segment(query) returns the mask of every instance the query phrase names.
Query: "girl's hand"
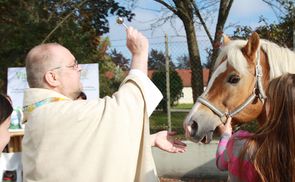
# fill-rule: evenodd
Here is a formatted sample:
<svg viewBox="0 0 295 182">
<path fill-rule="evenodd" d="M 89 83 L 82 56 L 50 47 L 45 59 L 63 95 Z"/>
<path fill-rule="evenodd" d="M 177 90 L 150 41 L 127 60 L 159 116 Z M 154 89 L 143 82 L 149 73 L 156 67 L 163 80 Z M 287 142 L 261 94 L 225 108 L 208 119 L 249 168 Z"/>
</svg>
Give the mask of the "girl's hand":
<svg viewBox="0 0 295 182">
<path fill-rule="evenodd" d="M 228 117 L 225 123 L 226 124 L 221 124 L 219 127 L 219 131 L 222 136 L 225 132 L 226 133 L 230 135 L 232 135 L 232 128 L 231 124 L 232 118 L 230 117 Z"/>
</svg>

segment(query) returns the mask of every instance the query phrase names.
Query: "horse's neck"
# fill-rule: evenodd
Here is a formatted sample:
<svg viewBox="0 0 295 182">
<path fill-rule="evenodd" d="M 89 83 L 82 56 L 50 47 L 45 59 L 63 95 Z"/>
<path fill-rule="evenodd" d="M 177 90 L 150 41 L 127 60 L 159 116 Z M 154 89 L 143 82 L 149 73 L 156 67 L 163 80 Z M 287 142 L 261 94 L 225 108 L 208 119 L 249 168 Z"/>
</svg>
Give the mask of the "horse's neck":
<svg viewBox="0 0 295 182">
<path fill-rule="evenodd" d="M 271 79 L 275 78 L 287 72 L 291 73 L 295 73 L 295 53 L 290 50 L 286 48 L 280 47 L 277 45 L 273 43 L 267 41 L 263 41 L 261 45 L 262 49 L 267 53 L 270 69 L 270 73 L 269 71 L 270 79 Z"/>
</svg>

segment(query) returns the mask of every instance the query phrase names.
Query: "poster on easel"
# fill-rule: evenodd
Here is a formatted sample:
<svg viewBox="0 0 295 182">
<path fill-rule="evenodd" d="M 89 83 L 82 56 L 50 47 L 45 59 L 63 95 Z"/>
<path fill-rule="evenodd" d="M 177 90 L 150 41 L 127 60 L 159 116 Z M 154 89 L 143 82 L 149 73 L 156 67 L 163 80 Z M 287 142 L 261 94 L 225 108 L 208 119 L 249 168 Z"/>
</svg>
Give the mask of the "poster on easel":
<svg viewBox="0 0 295 182">
<path fill-rule="evenodd" d="M 8 74 L 7 95 L 9 95 L 12 101 L 13 106 L 14 110 L 11 116 L 11 121 L 10 130 L 16 131 L 24 129 L 24 126 L 21 122 L 23 117 L 22 111 L 24 94 L 25 89 L 29 88 L 27 81 L 26 72 L 25 67 L 13 67 L 8 69 Z M 81 75 L 80 79 L 83 86 L 83 91 L 87 96 L 87 100 L 99 98 L 99 66 L 96 62 L 95 64 L 80 64 L 81 68 L 82 68 Z"/>
</svg>

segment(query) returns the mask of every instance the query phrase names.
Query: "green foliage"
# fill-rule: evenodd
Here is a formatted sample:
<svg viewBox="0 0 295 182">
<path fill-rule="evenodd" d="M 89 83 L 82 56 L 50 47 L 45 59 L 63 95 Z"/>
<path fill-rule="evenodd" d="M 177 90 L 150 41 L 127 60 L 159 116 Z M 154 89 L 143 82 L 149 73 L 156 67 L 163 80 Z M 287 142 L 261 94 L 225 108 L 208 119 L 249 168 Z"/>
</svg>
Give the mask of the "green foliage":
<svg viewBox="0 0 295 182">
<path fill-rule="evenodd" d="M 190 110 L 193 106 L 195 104 L 191 103 L 184 103 L 180 104 L 175 104 L 177 105 L 173 106 L 173 109 L 177 109 Z"/>
<path fill-rule="evenodd" d="M 259 124 L 258 121 L 253 121 L 251 122 L 245 123 L 240 126 L 239 129 L 240 130 L 245 130 L 253 133 L 254 132 L 259 128 Z"/>
<path fill-rule="evenodd" d="M 29 0 L 25 1 L 15 0 L 1 0 L 0 5 L 1 9 L 0 14 L 0 32 L 1 36 L 0 43 L 0 87 L 1 91 L 5 92 L 7 79 L 7 67 L 23 66 L 26 53 L 33 47 L 41 43 L 57 26 L 61 22 L 63 23 L 48 38 L 46 42 L 56 42 L 61 44 L 69 49 L 80 63 L 92 63 L 103 62 L 104 59 L 109 59 L 106 55 L 106 50 L 109 44 L 105 40 L 101 40 L 100 36 L 104 33 L 108 32 L 108 23 L 107 16 L 112 15 L 119 15 L 131 20 L 134 14 L 130 12 L 113 0 L 102 0 L 98 1 L 92 0 L 76 0 L 64 1 L 52 0 L 48 1 L 42 0 Z M 68 19 L 66 15 L 71 15 Z"/>
<path fill-rule="evenodd" d="M 157 51 L 159 50 L 152 49 L 150 52 L 149 56 L 148 69 L 151 70 L 163 70 L 165 69 L 165 65 L 166 57 L 162 51 Z M 170 61 L 169 64 L 172 68 L 176 68 L 175 67 L 174 63 Z M 170 60 L 171 60 L 170 56 L 169 59 Z"/>
<path fill-rule="evenodd" d="M 172 106 L 178 101 L 182 94 L 183 84 L 181 79 L 177 72 L 174 70 L 170 69 L 170 94 L 171 106 Z M 159 89 L 162 93 L 164 97 L 158 106 L 158 108 L 162 108 L 165 111 L 167 111 L 167 103 L 166 84 L 166 74 L 165 70 L 158 70 L 160 71 L 155 71 L 152 76 L 152 80 L 153 82 Z"/>
<path fill-rule="evenodd" d="M 67 3 L 63 3 L 63 7 L 71 7 L 69 8 L 75 7 L 82 2 L 84 2 L 81 8 L 75 10 L 75 11 L 74 15 L 79 24 L 83 25 L 84 23 L 84 27 L 88 27 L 89 29 L 93 28 L 97 31 L 96 32 L 101 34 L 109 32 L 109 26 L 107 16 L 110 15 L 114 15 L 122 17 L 126 17 L 128 21 L 132 21 L 130 20 L 136 15 L 124 7 L 120 6 L 119 3 L 114 0 L 80 0 L 76 0 L 74 1 L 68 1 Z M 56 2 L 60 2 L 61 1 L 56 0 Z"/>
<path fill-rule="evenodd" d="M 280 18 L 280 22 L 278 24 L 272 23 L 269 24 L 266 19 L 262 17 L 260 18 L 260 22 L 262 22 L 265 24 L 262 26 L 260 26 L 254 30 L 251 27 L 247 26 L 237 26 L 235 31 L 234 32 L 234 38 L 246 39 L 255 31 L 259 34 L 261 38 L 277 43 L 279 45 L 290 48 L 291 50 L 293 47 L 293 36 L 294 18 L 292 18 L 292 14 L 290 9 L 290 12 Z"/>
<path fill-rule="evenodd" d="M 152 80 L 154 83 L 160 90 L 163 94 L 164 98 L 160 103 L 157 108 L 161 108 L 165 111 L 167 111 L 167 106 L 166 85 L 166 74 L 165 67 L 166 57 L 162 51 L 158 51 L 154 49 L 152 49 L 149 55 L 149 59 L 148 66 L 149 70 L 158 70 L 154 72 L 152 76 Z M 170 72 L 170 95 L 171 105 L 174 105 L 178 100 L 181 96 L 183 87 L 182 81 L 180 77 L 176 71 L 174 70 L 175 66 L 171 61 L 169 62 Z M 170 56 L 169 59 L 170 60 Z"/>
<path fill-rule="evenodd" d="M 129 70 L 129 66 L 130 60 L 124 57 L 124 55 L 120 52 L 119 52 L 115 49 L 111 50 L 111 51 L 110 55 L 114 63 L 125 71 Z"/>
<path fill-rule="evenodd" d="M 118 89 L 121 83 L 124 78 L 124 73 L 122 69 L 120 67 L 116 66 L 114 62 L 110 59 L 106 60 L 103 60 L 105 61 L 101 64 L 100 65 L 100 97 L 109 96 L 116 92 Z"/>
</svg>

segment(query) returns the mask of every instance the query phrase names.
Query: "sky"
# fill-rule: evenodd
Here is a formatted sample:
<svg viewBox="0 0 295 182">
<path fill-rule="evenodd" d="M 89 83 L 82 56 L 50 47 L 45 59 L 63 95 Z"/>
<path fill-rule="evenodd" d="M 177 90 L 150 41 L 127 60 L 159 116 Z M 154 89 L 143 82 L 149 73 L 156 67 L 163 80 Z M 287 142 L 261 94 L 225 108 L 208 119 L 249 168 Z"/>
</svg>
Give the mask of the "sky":
<svg viewBox="0 0 295 182">
<path fill-rule="evenodd" d="M 164 6 L 152 0 L 137 0 L 132 10 L 136 15 L 132 22 L 125 21 L 125 25 L 134 27 L 143 33 L 149 40 L 150 46 L 150 50 L 153 49 L 164 51 L 164 35 L 168 34 L 169 52 L 171 52 L 173 60 L 182 55 L 187 54 L 187 48 L 185 32 L 182 22 L 176 17 L 172 22 L 173 26 L 172 27 L 170 20 L 161 26 L 152 28 L 153 23 L 155 22 L 164 15 L 171 14 Z M 254 30 L 259 24 L 259 20 L 262 15 L 265 18 L 270 22 L 278 22 L 278 19 L 273 9 L 266 4 L 261 0 L 234 0 L 232 7 L 225 25 L 227 27 L 232 24 L 252 27 Z M 110 37 L 111 45 L 111 49 L 115 48 L 127 58 L 131 56 L 126 47 L 126 39 L 125 28 L 121 25 L 117 25 L 115 16 L 109 16 L 110 31 L 106 36 Z M 202 62 L 204 63 L 206 59 L 206 48 L 210 48 L 210 43 L 205 33 L 201 27 L 197 27 L 196 32 L 199 45 Z M 212 18 L 207 21 L 207 25 L 209 28 L 211 35 L 214 36 L 215 26 L 218 13 L 216 9 L 216 13 L 211 15 Z M 229 35 L 232 35 L 234 28 L 227 28 L 224 32 Z M 129 6 L 128 1 L 120 0 L 120 4 L 127 7 Z"/>
</svg>

